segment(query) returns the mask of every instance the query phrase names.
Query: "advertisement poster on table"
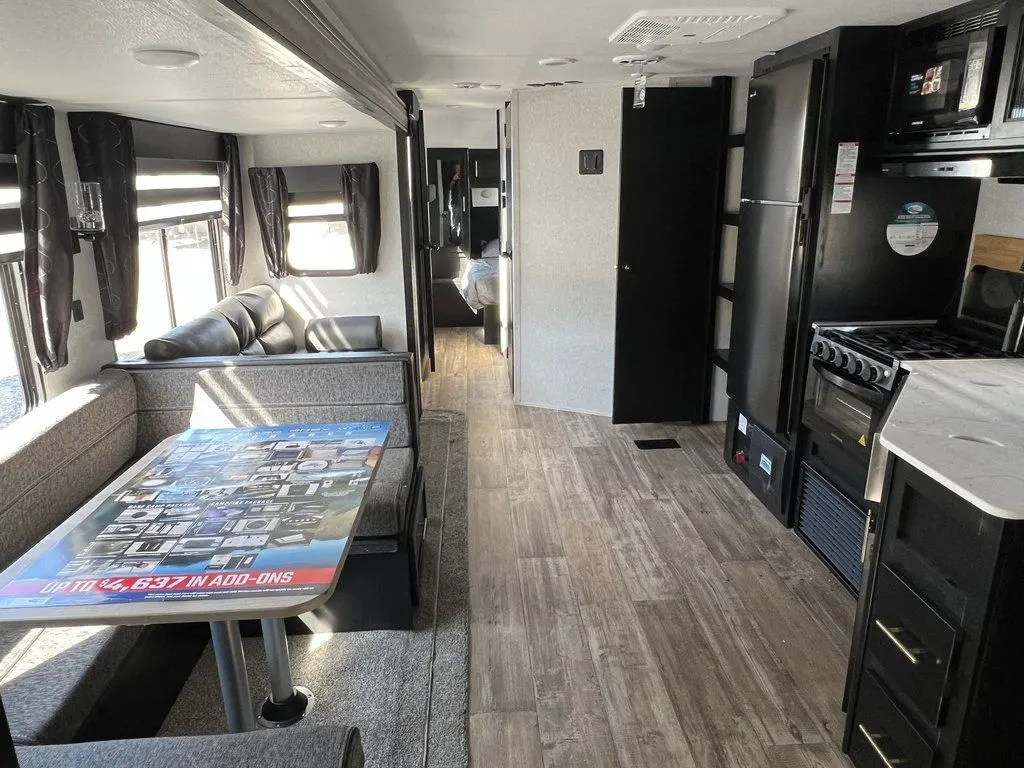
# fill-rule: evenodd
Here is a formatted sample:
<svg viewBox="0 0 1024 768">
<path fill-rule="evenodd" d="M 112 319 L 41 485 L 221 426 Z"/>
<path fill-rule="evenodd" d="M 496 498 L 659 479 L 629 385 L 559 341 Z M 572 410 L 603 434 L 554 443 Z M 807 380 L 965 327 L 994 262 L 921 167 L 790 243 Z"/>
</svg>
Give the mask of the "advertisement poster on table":
<svg viewBox="0 0 1024 768">
<path fill-rule="evenodd" d="M 298 425 L 233 429 L 190 430 L 165 447 L 144 469 L 97 505 L 94 511 L 0 590 L 0 608 L 126 603 L 322 593 L 331 584 L 374 469 L 381 458 L 390 424 L 378 423 Z"/>
</svg>

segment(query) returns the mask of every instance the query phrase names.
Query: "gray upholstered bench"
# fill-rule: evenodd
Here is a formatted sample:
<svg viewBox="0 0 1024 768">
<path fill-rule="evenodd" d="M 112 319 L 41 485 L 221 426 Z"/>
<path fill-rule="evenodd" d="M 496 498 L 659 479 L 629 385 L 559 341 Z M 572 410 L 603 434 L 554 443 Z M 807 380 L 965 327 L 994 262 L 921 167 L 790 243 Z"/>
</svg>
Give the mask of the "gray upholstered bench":
<svg viewBox="0 0 1024 768">
<path fill-rule="evenodd" d="M 386 421 L 392 425 L 385 451 L 337 589 L 330 602 L 309 619 L 307 628 L 323 631 L 411 628 L 418 599 L 419 552 L 426 510 L 424 480 L 419 455 L 419 382 L 411 353 L 368 352 L 299 354 L 253 357 L 186 358 L 163 362 L 141 360 L 112 364 L 132 375 L 138 396 L 138 453 L 144 453 L 168 436 L 190 428 L 238 425 Z M 299 631 L 301 622 L 292 622 L 289 631 Z"/>
<path fill-rule="evenodd" d="M 5 568 L 98 492 L 136 455 L 137 399 L 131 376 L 119 371 L 107 371 L 91 383 L 74 388 L 39 407 L 5 430 L 0 452 L 0 567 Z M 77 627 L 38 629 L 0 629 L 0 690 L 8 703 L 12 736 L 18 744 L 60 743 L 81 737 L 89 716 L 134 650 L 154 633 L 143 627 Z M 194 661 L 182 647 L 180 660 L 188 670 Z M 134 710 L 139 721 L 147 719 L 142 705 Z M 152 719 L 160 718 L 159 701 Z M 147 698 L 158 698 L 154 689 Z M 199 655 L 201 644 L 192 653 Z"/>
<path fill-rule="evenodd" d="M 241 734 L 106 741 L 56 746 L 18 747 L 16 752 L 20 768 L 139 768 L 255 768 L 262 765 L 271 768 L 293 768 L 315 766 L 319 768 L 364 768 L 364 756 L 358 729 L 346 726 L 298 726 L 286 729 Z"/>
</svg>

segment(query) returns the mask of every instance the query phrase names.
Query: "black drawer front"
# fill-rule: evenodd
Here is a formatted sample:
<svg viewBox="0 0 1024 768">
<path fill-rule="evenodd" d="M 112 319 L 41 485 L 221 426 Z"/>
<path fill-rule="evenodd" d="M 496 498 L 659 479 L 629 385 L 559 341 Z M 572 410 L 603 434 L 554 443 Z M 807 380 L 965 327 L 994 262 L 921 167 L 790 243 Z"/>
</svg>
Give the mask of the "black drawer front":
<svg viewBox="0 0 1024 768">
<path fill-rule="evenodd" d="M 891 689 L 900 693 L 916 706 L 925 723 L 936 726 L 941 726 L 942 705 L 953 664 L 958 631 L 906 582 L 886 566 L 882 564 L 878 570 L 872 613 L 868 625 L 868 655 L 884 668 L 884 678 Z"/>
<path fill-rule="evenodd" d="M 864 672 L 854 720 L 854 726 L 849 755 L 856 768 L 931 768 L 934 753 L 928 742 L 920 734 L 883 689 L 872 673 Z"/>
</svg>

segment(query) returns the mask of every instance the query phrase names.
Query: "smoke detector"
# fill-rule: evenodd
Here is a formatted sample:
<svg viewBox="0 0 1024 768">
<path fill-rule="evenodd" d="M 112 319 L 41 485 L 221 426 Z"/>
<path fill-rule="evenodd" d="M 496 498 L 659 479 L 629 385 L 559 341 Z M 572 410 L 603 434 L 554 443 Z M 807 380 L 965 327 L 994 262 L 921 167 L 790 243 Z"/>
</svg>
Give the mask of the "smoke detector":
<svg viewBox="0 0 1024 768">
<path fill-rule="evenodd" d="M 784 17 L 788 11 L 781 9 L 759 8 L 712 9 L 696 9 L 650 10 L 637 12 L 609 36 L 609 42 L 634 46 L 641 50 L 649 51 L 672 45 L 715 43 L 736 40 L 764 27 Z"/>
</svg>

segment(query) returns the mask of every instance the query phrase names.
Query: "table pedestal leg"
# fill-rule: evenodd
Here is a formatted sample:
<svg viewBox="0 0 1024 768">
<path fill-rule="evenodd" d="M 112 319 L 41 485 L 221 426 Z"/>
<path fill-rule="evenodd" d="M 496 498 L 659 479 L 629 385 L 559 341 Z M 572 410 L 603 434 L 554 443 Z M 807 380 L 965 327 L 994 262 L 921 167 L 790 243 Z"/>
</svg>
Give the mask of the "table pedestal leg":
<svg viewBox="0 0 1024 768">
<path fill-rule="evenodd" d="M 251 703 L 250 689 L 245 664 L 242 642 L 238 623 L 234 621 L 210 622 L 211 633 L 226 716 L 230 730 L 237 733 L 255 730 L 256 725 Z"/>
<path fill-rule="evenodd" d="M 261 623 L 271 682 L 271 696 L 265 700 L 260 711 L 259 724 L 268 728 L 289 726 L 301 720 L 313 708 L 314 700 L 312 692 L 307 688 L 293 685 L 284 620 L 276 619 L 265 619 Z"/>
</svg>

